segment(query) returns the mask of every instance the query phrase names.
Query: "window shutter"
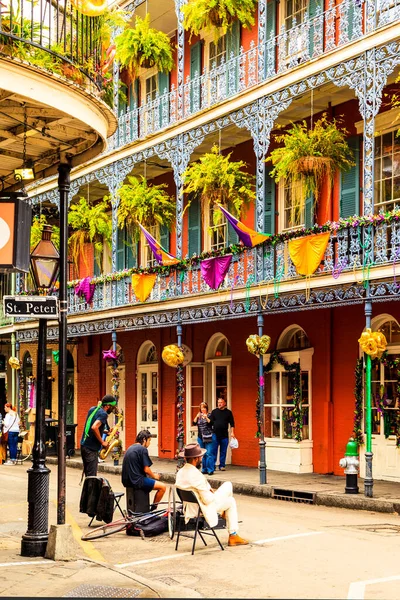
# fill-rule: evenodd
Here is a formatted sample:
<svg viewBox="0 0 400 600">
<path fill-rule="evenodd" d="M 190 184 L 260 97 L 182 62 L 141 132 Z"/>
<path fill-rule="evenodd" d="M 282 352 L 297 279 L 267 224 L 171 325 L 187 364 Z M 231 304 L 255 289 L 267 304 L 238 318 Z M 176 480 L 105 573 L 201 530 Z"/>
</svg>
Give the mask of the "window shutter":
<svg viewBox="0 0 400 600">
<path fill-rule="evenodd" d="M 235 57 L 239 56 L 240 50 L 240 24 L 239 19 L 233 22 L 231 29 L 227 31 L 226 38 L 226 63 L 231 59 L 232 55 Z M 233 91 L 236 92 L 238 89 L 239 76 L 238 61 L 235 61 L 235 67 L 234 71 L 235 75 L 235 79 L 234 90 L 229 89 L 229 72 L 233 72 L 229 69 L 227 71 L 227 92 L 228 94 Z"/>
<path fill-rule="evenodd" d="M 161 225 L 160 228 L 160 243 L 163 248 L 168 252 L 169 252 L 170 246 L 170 234 L 169 230 L 165 225 Z"/>
<path fill-rule="evenodd" d="M 125 228 L 121 230 L 118 226 L 117 233 L 117 270 L 120 271 L 125 268 Z"/>
<path fill-rule="evenodd" d="M 311 21 L 316 15 L 317 10 L 319 7 L 322 11 L 322 0 L 309 0 L 308 11 L 308 17 Z M 311 26 L 309 32 L 309 44 L 310 58 L 312 58 L 314 50 L 314 33 L 315 23 L 314 21 L 310 23 Z"/>
<path fill-rule="evenodd" d="M 275 233 L 275 198 L 276 186 L 275 181 L 270 175 L 272 169 L 265 164 L 264 175 L 265 180 L 264 187 L 265 200 L 264 209 L 264 228 L 263 232 L 273 234 Z"/>
<path fill-rule="evenodd" d="M 270 43 L 271 39 L 271 33 L 275 38 L 276 34 L 276 0 L 272 0 L 267 3 L 266 12 L 266 42 L 265 65 L 265 76 L 272 76 L 271 70 L 271 66 L 273 66 L 273 72 L 275 72 L 276 66 L 276 49 L 275 44 L 271 45 Z"/>
<path fill-rule="evenodd" d="M 194 112 L 200 108 L 201 98 L 200 80 L 201 72 L 202 44 L 200 40 L 190 48 L 190 111 Z"/>
<path fill-rule="evenodd" d="M 312 194 L 306 199 L 305 204 L 305 227 L 308 228 L 312 227 L 314 224 L 314 197 Z"/>
<path fill-rule="evenodd" d="M 354 154 L 355 166 L 351 168 L 348 172 L 342 172 L 340 175 L 340 217 L 345 218 L 359 214 L 359 199 L 360 187 L 359 182 L 360 166 L 359 137 L 355 136 L 347 140 L 350 148 L 353 150 Z"/>
<path fill-rule="evenodd" d="M 129 89 L 129 110 L 133 110 L 137 108 L 139 104 L 139 79 L 135 79 L 133 83 L 130 84 Z"/>
<path fill-rule="evenodd" d="M 127 108 L 127 101 L 128 89 L 127 87 L 124 83 L 120 82 L 121 90 L 125 94 L 126 100 L 122 100 L 118 95 L 118 116 L 122 116 L 122 115 L 126 114 Z"/>
<path fill-rule="evenodd" d="M 160 101 L 159 113 L 159 117 L 160 127 L 168 125 L 169 119 L 169 96 L 167 95 L 169 91 L 170 78 L 169 73 L 158 72 L 158 89 Z M 163 122 L 163 112 L 165 113 L 164 120 L 167 119 L 167 122 Z M 163 110 L 166 105 L 167 111 Z"/>
<path fill-rule="evenodd" d="M 238 236 L 237 234 L 229 222 L 227 222 L 227 246 L 229 246 L 233 244 L 238 244 Z"/>
<path fill-rule="evenodd" d="M 194 254 L 198 255 L 201 251 L 201 222 L 200 203 L 198 198 L 193 198 L 188 210 L 188 252 L 190 257 Z"/>
</svg>

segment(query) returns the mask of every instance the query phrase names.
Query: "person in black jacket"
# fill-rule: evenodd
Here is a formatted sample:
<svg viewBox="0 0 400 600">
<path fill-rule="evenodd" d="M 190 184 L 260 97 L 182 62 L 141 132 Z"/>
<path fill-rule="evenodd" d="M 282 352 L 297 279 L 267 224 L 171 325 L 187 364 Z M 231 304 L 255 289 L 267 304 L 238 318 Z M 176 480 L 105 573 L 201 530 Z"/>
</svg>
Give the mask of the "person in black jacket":
<svg viewBox="0 0 400 600">
<path fill-rule="evenodd" d="M 219 465 L 219 471 L 225 471 L 227 449 L 229 444 L 229 425 L 230 427 L 230 434 L 233 439 L 235 437 L 234 430 L 234 418 L 232 412 L 227 408 L 225 399 L 221 398 L 218 398 L 217 403 L 217 408 L 211 412 L 210 423 L 213 428 L 213 452 L 215 461 L 216 461 L 219 447 L 220 452 Z"/>
</svg>

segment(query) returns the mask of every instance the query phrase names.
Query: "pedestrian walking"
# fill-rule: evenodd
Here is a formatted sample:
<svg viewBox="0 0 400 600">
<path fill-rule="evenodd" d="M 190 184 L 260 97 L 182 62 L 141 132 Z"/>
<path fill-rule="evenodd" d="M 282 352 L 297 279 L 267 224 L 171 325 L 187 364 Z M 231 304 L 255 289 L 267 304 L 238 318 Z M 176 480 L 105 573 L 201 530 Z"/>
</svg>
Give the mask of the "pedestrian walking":
<svg viewBox="0 0 400 600">
<path fill-rule="evenodd" d="M 11 403 L 6 403 L 4 407 L 5 412 L 5 416 L 3 424 L 3 430 L 2 437 L 4 442 L 7 442 L 9 451 L 9 459 L 3 464 L 8 465 L 15 465 L 17 457 L 17 449 L 18 437 L 20 429 L 20 419 L 15 407 L 13 407 Z"/>
<path fill-rule="evenodd" d="M 229 443 L 229 425 L 231 438 L 235 438 L 234 429 L 234 418 L 232 412 L 227 408 L 225 399 L 220 397 L 217 401 L 217 408 L 211 412 L 210 421 L 213 428 L 213 445 L 214 465 L 216 465 L 218 450 L 219 448 L 219 471 L 226 471 L 226 456 Z"/>
<path fill-rule="evenodd" d="M 81 454 L 83 463 L 84 473 L 86 477 L 91 476 L 97 476 L 98 460 L 98 452 L 102 447 L 107 448 L 109 443 L 101 438 L 108 425 L 107 417 L 116 406 L 117 402 L 113 395 L 105 395 L 101 401 L 97 405 L 90 408 L 86 420 L 83 435 L 81 441 Z"/>
<path fill-rule="evenodd" d="M 202 459 L 202 473 L 204 474 L 213 475 L 215 467 L 215 459 L 213 451 L 213 431 L 211 423 L 211 415 L 208 410 L 208 403 L 202 402 L 199 407 L 199 411 L 193 421 L 193 424 L 198 426 L 198 443 L 202 449 L 207 450 Z"/>
</svg>

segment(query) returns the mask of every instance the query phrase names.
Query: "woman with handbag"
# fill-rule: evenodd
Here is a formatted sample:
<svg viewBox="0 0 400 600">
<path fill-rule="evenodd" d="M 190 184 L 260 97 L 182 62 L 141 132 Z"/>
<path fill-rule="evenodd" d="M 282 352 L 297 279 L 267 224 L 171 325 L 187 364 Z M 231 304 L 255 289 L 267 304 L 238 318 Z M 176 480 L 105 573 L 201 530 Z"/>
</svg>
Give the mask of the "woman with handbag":
<svg viewBox="0 0 400 600">
<path fill-rule="evenodd" d="M 4 409 L 6 414 L 4 419 L 3 426 L 2 442 L 7 442 L 9 450 L 9 460 L 4 463 L 6 465 L 15 465 L 17 457 L 17 445 L 20 428 L 20 420 L 15 408 L 9 403 L 5 403 Z"/>
<path fill-rule="evenodd" d="M 213 430 L 210 421 L 210 415 L 208 412 L 208 407 L 207 403 L 202 402 L 199 407 L 199 411 L 194 420 L 193 424 L 198 426 L 198 442 L 201 448 L 206 449 L 206 453 L 203 457 L 202 462 L 202 473 L 206 475 L 211 475 L 214 473 L 215 463 L 215 459 L 213 451 Z"/>
</svg>

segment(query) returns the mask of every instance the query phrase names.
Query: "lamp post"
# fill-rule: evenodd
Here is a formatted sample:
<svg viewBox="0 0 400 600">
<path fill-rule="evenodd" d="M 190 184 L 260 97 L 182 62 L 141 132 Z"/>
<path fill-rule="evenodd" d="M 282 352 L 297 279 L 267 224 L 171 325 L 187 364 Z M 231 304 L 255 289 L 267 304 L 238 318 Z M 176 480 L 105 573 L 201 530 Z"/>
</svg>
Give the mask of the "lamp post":
<svg viewBox="0 0 400 600">
<path fill-rule="evenodd" d="M 28 472 L 28 527 L 26 533 L 21 537 L 21 556 L 44 556 L 48 539 L 49 470 L 46 466 L 45 430 L 46 382 L 46 358 L 47 324 L 46 319 L 39 318 L 38 356 L 37 361 L 37 392 L 36 407 L 35 440 L 32 452 L 33 463 Z M 42 234 L 42 238 L 31 254 L 31 271 L 33 280 L 38 292 L 45 293 L 52 289 L 58 274 L 59 264 L 59 254 L 51 240 L 52 227 L 44 226 Z"/>
<path fill-rule="evenodd" d="M 177 366 L 177 388 L 178 420 L 178 434 L 177 438 L 178 446 L 178 455 L 177 470 L 181 468 L 184 464 L 184 459 L 179 455 L 184 446 L 184 436 L 183 413 L 184 412 L 183 397 L 184 390 L 183 387 L 183 365 L 181 364 Z M 178 319 L 176 331 L 177 333 L 177 344 L 180 349 L 182 345 L 182 323 L 180 309 L 178 309 Z"/>
<path fill-rule="evenodd" d="M 259 422 L 260 432 L 259 443 L 260 465 L 259 469 L 260 473 L 260 484 L 267 484 L 266 454 L 265 430 L 264 425 L 264 385 L 263 362 L 263 355 L 260 354 L 259 359 Z M 257 318 L 258 334 L 260 338 L 263 336 L 263 328 L 264 320 L 261 309 L 261 304 L 260 304 Z"/>
</svg>

